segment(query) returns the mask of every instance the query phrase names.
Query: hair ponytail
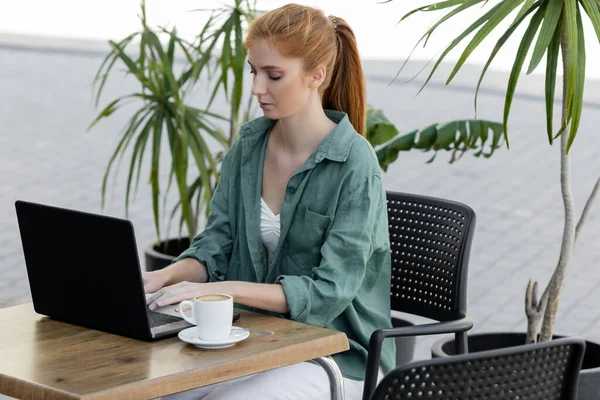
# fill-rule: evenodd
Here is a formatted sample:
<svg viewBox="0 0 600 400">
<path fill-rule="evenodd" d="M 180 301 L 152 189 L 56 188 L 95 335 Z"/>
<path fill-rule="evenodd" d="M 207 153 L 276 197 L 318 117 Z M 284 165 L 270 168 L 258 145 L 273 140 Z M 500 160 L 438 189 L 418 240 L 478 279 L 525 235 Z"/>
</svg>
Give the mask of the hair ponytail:
<svg viewBox="0 0 600 400">
<path fill-rule="evenodd" d="M 272 42 L 284 56 L 301 58 L 304 62 L 304 70 L 313 71 L 320 66 L 326 66 L 327 74 L 321 88 L 322 103 L 324 108 L 345 112 L 356 131 L 364 137 L 366 128 L 366 95 L 365 80 L 354 34 L 345 20 L 335 17 L 326 17 L 323 12 L 315 8 L 294 4 L 288 4 L 264 14 L 250 23 L 247 36 L 244 45 L 249 48 L 255 40 L 266 39 Z"/>
<path fill-rule="evenodd" d="M 357 44 L 353 31 L 342 18 L 331 17 L 336 35 L 337 49 L 334 65 L 332 70 L 330 83 L 323 93 L 323 107 L 346 112 L 350 121 L 358 133 L 364 136 L 366 128 L 366 86 Z"/>
</svg>

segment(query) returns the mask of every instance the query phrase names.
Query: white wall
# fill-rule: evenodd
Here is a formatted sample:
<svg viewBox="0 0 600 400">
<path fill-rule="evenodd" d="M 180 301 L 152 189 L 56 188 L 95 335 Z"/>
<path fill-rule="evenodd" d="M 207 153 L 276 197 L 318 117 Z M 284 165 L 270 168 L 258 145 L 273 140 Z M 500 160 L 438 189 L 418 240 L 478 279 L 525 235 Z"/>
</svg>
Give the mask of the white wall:
<svg viewBox="0 0 600 400">
<path fill-rule="evenodd" d="M 0 15 L 0 32 L 32 34 L 47 36 L 106 39 L 116 39 L 122 37 L 138 28 L 139 0 L 22 0 L 16 1 L 4 0 Z M 333 0 L 307 1 L 297 0 L 301 3 L 320 7 L 328 14 L 332 14 L 345 18 L 355 30 L 361 53 L 364 58 L 396 59 L 406 57 L 418 39 L 439 13 L 419 14 L 397 25 L 398 21 L 403 14 L 416 7 L 431 3 L 426 0 L 395 0 L 385 4 L 375 0 Z M 221 3 L 230 4 L 233 0 L 146 0 L 150 24 L 176 25 L 181 34 L 192 36 L 198 32 L 208 14 L 188 11 L 199 8 L 211 8 Z M 426 49 L 421 48 L 412 56 L 416 59 L 429 59 L 437 53 L 483 11 L 477 7 L 433 36 Z M 600 78 L 600 62 L 598 41 L 589 23 L 585 19 L 588 54 L 588 77 Z M 505 71 L 511 67 L 519 42 L 513 39 L 507 43 L 506 49 L 497 56 L 491 67 Z M 484 64 L 495 42 L 494 38 L 489 38 L 473 55 L 469 62 Z M 289 1 L 273 0 L 257 0 L 258 8 L 268 10 L 284 4 Z M 456 50 L 448 56 L 449 60 L 457 60 L 461 52 Z M 534 73 L 544 73 L 542 63 Z M 517 40 L 523 29 L 513 34 Z M 492 0 L 484 11 L 499 0 Z"/>
</svg>

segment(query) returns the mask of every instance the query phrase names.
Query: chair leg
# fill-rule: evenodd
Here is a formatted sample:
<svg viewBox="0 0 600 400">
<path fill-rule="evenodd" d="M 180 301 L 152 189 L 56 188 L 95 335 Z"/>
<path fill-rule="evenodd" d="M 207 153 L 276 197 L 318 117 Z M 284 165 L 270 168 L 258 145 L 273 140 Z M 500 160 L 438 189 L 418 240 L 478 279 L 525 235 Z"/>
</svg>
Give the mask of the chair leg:
<svg viewBox="0 0 600 400">
<path fill-rule="evenodd" d="M 330 382 L 331 398 L 333 400 L 344 400 L 344 386 L 343 377 L 341 372 L 336 362 L 330 357 L 321 357 L 313 360 L 321 366 L 327 373 Z"/>
<path fill-rule="evenodd" d="M 464 354 L 468 353 L 468 342 L 467 333 L 465 332 L 458 332 L 455 334 L 456 352 L 458 354 Z"/>
</svg>

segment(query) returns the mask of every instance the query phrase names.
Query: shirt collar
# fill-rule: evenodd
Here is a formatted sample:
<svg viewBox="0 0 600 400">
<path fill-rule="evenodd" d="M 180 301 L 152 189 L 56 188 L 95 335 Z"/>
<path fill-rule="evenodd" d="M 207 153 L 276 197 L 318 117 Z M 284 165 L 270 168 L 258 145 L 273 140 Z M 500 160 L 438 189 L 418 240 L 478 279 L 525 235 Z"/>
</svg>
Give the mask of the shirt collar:
<svg viewBox="0 0 600 400">
<path fill-rule="evenodd" d="M 320 143 L 315 152 L 315 163 L 318 163 L 325 158 L 337 162 L 345 162 L 349 155 L 353 142 L 359 135 L 355 130 L 350 122 L 346 113 L 340 111 L 330 110 L 324 110 L 327 117 L 337 124 L 324 140 Z M 259 137 L 266 133 L 273 125 L 275 121 L 263 116 L 248 122 L 241 127 L 240 137 L 253 140 L 254 141 Z"/>
</svg>

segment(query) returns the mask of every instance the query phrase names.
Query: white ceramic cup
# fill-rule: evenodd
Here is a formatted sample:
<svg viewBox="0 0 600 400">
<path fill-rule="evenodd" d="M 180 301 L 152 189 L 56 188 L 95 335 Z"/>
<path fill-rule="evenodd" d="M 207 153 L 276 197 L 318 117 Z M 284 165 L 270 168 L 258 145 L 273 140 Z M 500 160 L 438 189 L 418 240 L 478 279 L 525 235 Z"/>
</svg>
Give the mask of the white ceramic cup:
<svg viewBox="0 0 600 400">
<path fill-rule="evenodd" d="M 198 296 L 191 300 L 185 300 L 181 302 L 179 306 L 180 314 L 186 321 L 197 326 L 197 337 L 202 340 L 211 341 L 217 341 L 227 339 L 230 335 L 232 327 L 233 313 L 233 300 L 232 296 L 224 294 L 209 294 Z M 191 317 L 184 312 L 184 306 L 189 306 L 191 309 Z"/>
</svg>

